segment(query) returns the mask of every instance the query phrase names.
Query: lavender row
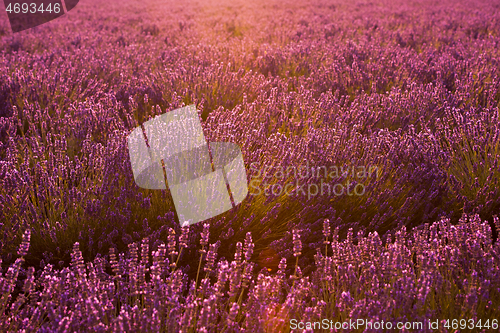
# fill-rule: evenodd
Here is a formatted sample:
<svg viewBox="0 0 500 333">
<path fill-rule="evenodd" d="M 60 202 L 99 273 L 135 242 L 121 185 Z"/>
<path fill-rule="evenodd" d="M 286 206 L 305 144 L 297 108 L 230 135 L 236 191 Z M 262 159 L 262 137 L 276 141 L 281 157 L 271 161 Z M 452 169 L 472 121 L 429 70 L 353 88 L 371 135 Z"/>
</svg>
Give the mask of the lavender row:
<svg viewBox="0 0 500 333">
<path fill-rule="evenodd" d="M 325 318 L 334 322 L 362 319 L 391 322 L 425 322 L 436 319 L 457 318 L 496 319 L 500 314 L 500 246 L 492 243 L 490 226 L 477 216 L 464 216 L 458 226 L 451 225 L 449 220 L 443 219 L 409 234 L 405 228 L 396 233 L 393 240 L 384 244 L 377 233 L 354 235 L 350 229 L 345 240 L 340 240 L 337 227 L 332 234 L 329 219 L 323 222 L 324 243 L 315 256 L 316 268 L 310 277 L 303 276 L 300 266 L 282 257 L 277 273 L 257 272 L 251 258 L 254 245 L 251 234 L 247 234 L 244 243 L 237 242 L 233 260 L 218 260 L 218 243 L 209 243 L 209 226 L 205 223 L 198 248 L 201 254 L 196 280 L 188 277 L 177 263 L 182 251 L 189 246 L 188 240 L 189 227 L 185 227 L 178 237 L 171 228 L 167 244 L 162 243 L 151 252 L 147 237 L 139 243 L 130 243 L 128 252 L 119 254 L 111 247 L 109 255 L 85 263 L 78 243 L 73 244 L 71 266 L 59 270 L 48 264 L 38 275 L 31 266 L 26 271 L 22 266 L 30 244 L 30 230 L 25 231 L 16 261 L 0 278 L 2 310 L 0 324 L 4 332 L 106 331 L 149 332 L 285 332 L 293 319 L 305 322 L 320 322 Z M 302 255 L 301 232 L 294 230 L 293 252 L 296 258 Z M 500 227 L 500 221 L 495 217 L 495 226 Z M 432 331 L 426 327 L 420 331 Z"/>
</svg>

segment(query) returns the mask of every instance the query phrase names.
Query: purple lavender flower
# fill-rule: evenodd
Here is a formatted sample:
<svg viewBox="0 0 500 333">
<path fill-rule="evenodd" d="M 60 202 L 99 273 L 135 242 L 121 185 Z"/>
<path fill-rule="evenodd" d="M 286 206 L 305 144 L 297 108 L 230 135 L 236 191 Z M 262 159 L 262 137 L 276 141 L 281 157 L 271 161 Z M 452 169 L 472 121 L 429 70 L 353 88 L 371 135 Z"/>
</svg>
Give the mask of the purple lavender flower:
<svg viewBox="0 0 500 333">
<path fill-rule="evenodd" d="M 206 246 L 208 244 L 209 236 L 209 225 L 208 223 L 204 223 L 203 226 L 203 230 L 201 234 L 201 239 L 200 243 L 202 246 L 202 248 Z"/>
<path fill-rule="evenodd" d="M 295 257 L 297 257 L 301 255 L 302 245 L 300 238 L 300 235 L 298 231 L 294 229 L 292 232 L 293 236 L 293 253 Z"/>
<path fill-rule="evenodd" d="M 247 232 L 244 244 L 243 251 L 245 256 L 245 260 L 248 261 L 249 261 L 253 253 L 254 244 L 252 240 L 252 237 L 250 232 Z"/>
<path fill-rule="evenodd" d="M 23 235 L 21 244 L 18 250 L 18 255 L 22 256 L 23 258 L 28 252 L 28 251 L 30 243 L 31 233 L 29 229 L 27 229 L 24 233 Z"/>
<path fill-rule="evenodd" d="M 173 257 L 177 255 L 178 253 L 176 250 L 177 247 L 175 233 L 174 229 L 170 228 L 169 227 L 168 244 L 168 251 L 169 257 L 170 255 L 173 261 Z"/>
<path fill-rule="evenodd" d="M 207 273 L 210 273 L 213 269 L 215 261 L 216 255 L 216 250 L 217 252 L 216 245 L 214 244 L 210 244 L 209 249 L 207 253 L 206 263 L 204 269 Z"/>
<path fill-rule="evenodd" d="M 189 226 L 188 226 L 181 228 L 181 235 L 179 239 L 179 246 L 182 248 L 187 248 L 188 246 L 187 241 L 188 243 L 189 230 Z"/>
<path fill-rule="evenodd" d="M 238 266 L 241 265 L 242 259 L 242 253 L 243 249 L 242 244 L 241 242 L 237 242 L 236 244 L 235 261 Z"/>
<path fill-rule="evenodd" d="M 330 223 L 329 219 L 325 219 L 323 223 L 323 234 L 325 237 L 324 245 L 325 244 L 327 245 L 331 242 L 327 241 L 331 234 Z"/>
</svg>

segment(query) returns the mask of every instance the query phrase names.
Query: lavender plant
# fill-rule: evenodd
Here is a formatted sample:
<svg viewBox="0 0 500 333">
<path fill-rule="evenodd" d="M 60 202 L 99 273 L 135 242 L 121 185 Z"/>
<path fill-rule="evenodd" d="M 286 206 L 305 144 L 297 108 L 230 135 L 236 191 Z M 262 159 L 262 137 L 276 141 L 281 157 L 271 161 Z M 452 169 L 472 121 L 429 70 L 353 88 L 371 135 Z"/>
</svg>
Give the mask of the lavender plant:
<svg viewBox="0 0 500 333">
<path fill-rule="evenodd" d="M 118 258 L 112 247 L 109 256 L 97 258 L 92 262 L 84 263 L 78 242 L 73 246 L 71 266 L 57 270 L 49 264 L 35 277 L 33 266 L 29 267 L 23 280 L 19 276 L 30 242 L 30 231 L 25 231 L 17 260 L 0 278 L 2 310 L 0 323 L 3 331 L 98 331 L 185 332 L 290 331 L 290 319 L 314 322 L 327 318 L 335 322 L 340 321 L 373 318 L 386 321 L 405 321 L 424 322 L 433 319 L 473 317 L 494 320 L 500 313 L 500 268 L 499 264 L 500 248 L 498 243 L 492 244 L 491 231 L 488 223 L 475 216 L 464 215 L 458 225 L 451 225 L 449 219 L 443 219 L 410 233 L 403 228 L 395 234 L 395 240 L 384 244 L 376 231 L 365 236 L 359 233 L 355 241 L 350 231 L 347 238 L 341 241 L 335 237 L 327 247 L 331 254 L 323 253 L 319 247 L 315 259 L 316 268 L 311 276 L 303 277 L 296 273 L 301 270 L 297 264 L 287 268 L 284 257 L 276 274 L 263 273 L 252 274 L 253 264 L 236 252 L 234 261 L 214 260 L 215 246 L 210 246 L 204 267 L 207 274 L 198 286 L 184 274 L 182 267 L 170 266 L 164 243 L 149 255 L 148 239 L 142 240 L 140 252 L 137 243 L 130 244 L 128 252 Z M 296 272 L 289 278 L 284 273 L 288 270 Z M 297 239 L 293 250 L 299 255 Z M 15 291 L 18 280 L 23 287 Z M 495 224 L 500 228 L 500 221 L 495 216 Z"/>
<path fill-rule="evenodd" d="M 167 4 L 130 0 L 120 7 L 110 2 L 88 0 L 58 20 L 21 33 L 10 34 L 6 15 L 0 17 L 0 233 L 2 331 L 181 331 L 185 332 L 288 331 L 291 318 L 306 320 L 378 317 L 385 320 L 408 320 L 498 317 L 498 213 L 500 209 L 500 90 L 499 53 L 500 19 L 498 2 L 490 0 L 400 1 L 268 1 L 214 0 L 199 2 L 172 1 Z M 198 108 L 207 141 L 233 141 L 241 147 L 251 182 L 254 169 L 309 166 L 377 167 L 374 177 L 359 178 L 354 174 L 301 178 L 288 195 L 262 191 L 248 196 L 237 208 L 202 223 L 183 229 L 176 220 L 174 205 L 167 191 L 152 191 L 135 187 L 125 140 L 132 129 L 155 116 L 194 102 Z M 323 182 L 364 186 L 364 195 L 303 195 L 299 189 Z M 276 177 L 273 173 L 257 184 L 275 189 L 297 181 L 297 176 Z"/>
</svg>

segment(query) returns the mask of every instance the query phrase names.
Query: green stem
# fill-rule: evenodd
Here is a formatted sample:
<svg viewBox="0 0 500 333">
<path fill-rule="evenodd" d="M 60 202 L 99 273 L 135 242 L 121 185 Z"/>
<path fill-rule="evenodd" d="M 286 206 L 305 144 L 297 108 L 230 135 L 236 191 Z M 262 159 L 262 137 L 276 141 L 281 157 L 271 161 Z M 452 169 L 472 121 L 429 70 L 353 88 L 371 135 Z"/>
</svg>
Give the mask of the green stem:
<svg viewBox="0 0 500 333">
<path fill-rule="evenodd" d="M 179 251 L 179 253 L 177 259 L 175 263 L 174 271 L 177 269 L 179 260 L 182 253 L 183 247 L 181 247 Z"/>
<path fill-rule="evenodd" d="M 297 255 L 296 260 L 296 261 L 294 273 L 294 280 L 292 284 L 292 290 L 295 284 L 295 282 L 297 278 L 296 273 L 297 273 L 298 261 L 299 260 L 298 257 Z"/>
<path fill-rule="evenodd" d="M 197 290 L 198 284 L 199 274 L 201 267 L 202 260 L 205 246 L 202 246 L 202 249 L 200 251 L 200 258 L 197 273 L 195 287 L 195 295 Z"/>
</svg>

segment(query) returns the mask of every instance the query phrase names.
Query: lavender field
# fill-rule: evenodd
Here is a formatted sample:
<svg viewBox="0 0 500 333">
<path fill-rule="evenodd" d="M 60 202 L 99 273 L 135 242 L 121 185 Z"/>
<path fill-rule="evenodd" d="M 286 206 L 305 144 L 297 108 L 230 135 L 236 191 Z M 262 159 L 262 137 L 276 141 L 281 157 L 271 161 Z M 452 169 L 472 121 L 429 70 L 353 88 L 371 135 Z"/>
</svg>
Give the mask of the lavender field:
<svg viewBox="0 0 500 333">
<path fill-rule="evenodd" d="M 81 0 L 76 8 L 59 19 L 20 33 L 12 33 L 4 6 L 0 20 L 0 332 L 499 332 L 500 315 L 500 169 L 500 1 L 308 0 L 223 0 L 113 1 Z M 157 115 L 195 103 L 208 141 L 234 142 L 241 147 L 248 175 L 249 195 L 239 206 L 201 223 L 181 228 L 168 191 L 142 189 L 134 183 L 126 138 L 134 128 Z M 323 191 L 323 183 L 338 184 L 343 194 Z M 303 169 L 318 173 L 280 175 L 279 170 Z M 341 326 L 352 321 L 366 325 Z"/>
</svg>

